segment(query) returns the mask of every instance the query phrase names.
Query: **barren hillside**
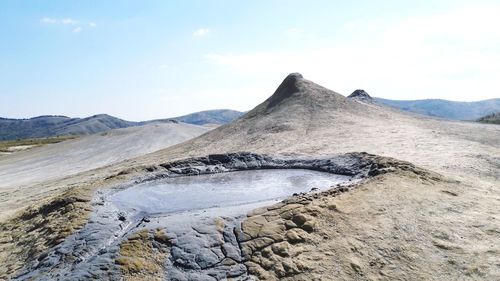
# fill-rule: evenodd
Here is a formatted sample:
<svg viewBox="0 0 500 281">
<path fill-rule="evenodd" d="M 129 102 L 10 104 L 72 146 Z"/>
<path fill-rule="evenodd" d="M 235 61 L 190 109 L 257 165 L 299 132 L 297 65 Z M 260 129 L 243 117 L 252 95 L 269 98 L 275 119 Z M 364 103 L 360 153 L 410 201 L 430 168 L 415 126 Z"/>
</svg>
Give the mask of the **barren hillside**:
<svg viewBox="0 0 500 281">
<path fill-rule="evenodd" d="M 159 150 L 203 134 L 210 130 L 205 127 L 182 123 L 163 122 L 108 131 L 108 132 L 91 135 L 55 144 L 48 145 L 8 155 L 0 155 L 0 188 L 1 192 L 0 203 L 1 217 L 5 216 L 14 211 L 16 206 L 24 206 L 25 202 L 34 200 L 46 194 L 47 190 L 31 188 L 42 182 L 59 179 L 98 168 Z"/>
<path fill-rule="evenodd" d="M 233 123 L 220 127 L 203 136 L 173 147 L 143 157 L 137 161 L 147 164 L 165 160 L 170 158 L 221 152 L 245 150 L 278 154 L 326 154 L 362 151 L 405 160 L 441 172 L 449 172 L 456 175 L 459 170 L 464 169 L 471 171 L 484 170 L 492 173 L 492 162 L 498 154 L 500 129 L 494 126 L 465 122 L 436 120 L 422 116 L 407 114 L 398 110 L 345 97 L 305 79 L 299 74 L 290 74 L 271 97 Z"/>
</svg>

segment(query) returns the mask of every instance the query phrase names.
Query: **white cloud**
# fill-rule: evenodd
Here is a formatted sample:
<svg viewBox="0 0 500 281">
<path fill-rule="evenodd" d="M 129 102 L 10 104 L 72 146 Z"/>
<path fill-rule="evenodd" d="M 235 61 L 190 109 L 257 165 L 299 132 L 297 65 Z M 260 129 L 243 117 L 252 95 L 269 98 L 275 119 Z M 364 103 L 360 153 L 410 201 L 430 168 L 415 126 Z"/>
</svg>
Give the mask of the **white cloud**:
<svg viewBox="0 0 500 281">
<path fill-rule="evenodd" d="M 370 22 L 358 22 L 354 24 L 347 24 L 346 28 L 358 35 L 347 42 L 311 49 L 225 54 L 205 54 L 206 61 L 240 72 L 243 76 L 250 74 L 261 77 L 263 81 L 280 79 L 290 72 L 298 71 L 303 73 L 305 77 L 346 95 L 357 88 L 363 88 L 375 96 L 399 99 L 440 98 L 459 100 L 474 100 L 497 97 L 500 90 L 497 81 L 500 76 L 500 33 L 496 30 L 500 23 L 500 5 L 496 7 L 458 10 L 438 15 L 412 18 L 398 22 L 378 22 L 375 30 Z"/>
<path fill-rule="evenodd" d="M 299 28 L 289 28 L 284 31 L 285 35 L 291 36 L 295 36 L 300 34 L 303 33 L 303 30 Z"/>
<path fill-rule="evenodd" d="M 70 18 L 65 18 L 60 21 L 60 22 L 65 25 L 73 25 L 78 24 L 78 21 L 75 20 Z"/>
<path fill-rule="evenodd" d="M 160 64 L 158 68 L 160 69 L 164 69 L 168 68 L 168 65 L 166 64 L 161 64 L 161 66 Z"/>
<path fill-rule="evenodd" d="M 45 17 L 41 19 L 40 22 L 46 24 L 53 24 L 58 23 L 58 20 L 53 18 L 47 17 Z"/>
<path fill-rule="evenodd" d="M 208 36 L 210 33 L 211 32 L 209 28 L 201 28 L 197 29 L 197 30 L 193 32 L 193 36 L 197 37 L 201 37 Z"/>
<path fill-rule="evenodd" d="M 56 18 L 44 17 L 39 21 L 43 24 L 63 25 L 74 26 L 79 24 L 80 22 L 77 20 L 70 18 Z M 84 30 L 82 26 L 76 26 L 70 30 L 74 33 L 78 33 Z M 94 22 L 88 22 L 87 25 L 92 28 L 96 28 L 97 26 L 98 25 Z M 85 25 L 85 22 L 81 24 Z"/>
<path fill-rule="evenodd" d="M 40 20 L 41 23 L 48 24 L 58 24 L 69 25 L 73 25 L 78 24 L 78 21 L 71 18 L 64 18 L 60 19 L 56 18 L 44 17 Z"/>
</svg>

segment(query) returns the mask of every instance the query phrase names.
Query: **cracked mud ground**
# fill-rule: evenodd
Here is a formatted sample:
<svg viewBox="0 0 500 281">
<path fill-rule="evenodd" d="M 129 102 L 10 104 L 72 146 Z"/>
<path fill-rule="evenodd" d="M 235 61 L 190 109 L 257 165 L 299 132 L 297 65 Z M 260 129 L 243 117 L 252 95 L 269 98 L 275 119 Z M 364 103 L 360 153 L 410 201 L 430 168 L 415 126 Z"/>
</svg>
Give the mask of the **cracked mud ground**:
<svg viewBox="0 0 500 281">
<path fill-rule="evenodd" d="M 104 199 L 106 194 L 93 199 L 94 212 L 90 216 L 87 224 L 73 235 L 69 236 L 52 250 L 32 260 L 17 278 L 22 280 L 37 278 L 42 280 L 79 278 L 88 279 L 118 278 L 119 272 L 116 265 L 120 265 L 124 273 L 152 272 L 159 264 L 160 257 L 153 262 L 148 262 L 149 255 L 142 257 L 143 253 L 156 249 L 155 253 L 168 253 L 168 259 L 164 260 L 163 268 L 167 279 L 185 279 L 189 280 L 210 278 L 223 279 L 229 276 L 236 277 L 248 276 L 240 243 L 245 239 L 240 225 L 245 213 L 257 207 L 270 204 L 269 201 L 240 205 L 228 206 L 170 214 L 166 216 L 153 214 L 146 219 L 141 212 L 123 213 L 112 204 L 107 203 Z M 151 170 L 150 174 L 141 180 L 147 182 L 161 178 L 257 169 L 283 169 L 304 168 L 362 178 L 374 173 L 384 172 L 389 169 L 373 165 L 377 158 L 366 154 L 349 154 L 319 159 L 283 159 L 248 153 L 215 155 L 162 164 Z M 168 239 L 168 248 L 157 239 L 147 240 L 158 235 L 150 235 L 147 230 L 140 235 L 133 233 L 144 227 L 155 233 L 163 231 Z M 133 259 L 130 253 L 135 249 L 141 249 Z M 122 243 L 122 236 L 127 237 L 126 242 Z M 224 214 L 224 218 L 217 218 L 219 214 Z M 123 257 L 116 256 L 123 253 Z"/>
</svg>

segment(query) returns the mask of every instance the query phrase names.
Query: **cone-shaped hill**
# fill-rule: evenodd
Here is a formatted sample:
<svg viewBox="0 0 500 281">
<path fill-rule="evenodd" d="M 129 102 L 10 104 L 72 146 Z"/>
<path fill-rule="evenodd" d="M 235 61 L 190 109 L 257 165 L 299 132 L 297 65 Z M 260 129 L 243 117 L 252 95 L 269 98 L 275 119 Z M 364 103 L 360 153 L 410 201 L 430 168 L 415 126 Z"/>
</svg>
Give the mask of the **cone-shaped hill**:
<svg viewBox="0 0 500 281">
<path fill-rule="evenodd" d="M 232 123 L 222 126 L 215 130 L 180 146 L 190 151 L 201 149 L 207 152 L 215 152 L 222 148 L 232 150 L 260 150 L 266 147 L 274 147 L 280 150 L 306 142 L 326 128 L 337 127 L 338 131 L 344 126 L 360 118 L 366 118 L 373 115 L 382 118 L 378 111 L 381 107 L 375 106 L 371 107 L 343 96 L 303 78 L 301 74 L 294 73 L 287 76 L 274 93 L 265 101 Z"/>
<path fill-rule="evenodd" d="M 452 145 L 450 138 L 460 138 L 478 145 L 477 141 L 488 144 L 496 143 L 494 131 L 484 130 L 472 123 L 444 121 L 407 113 L 388 107 L 353 98 L 348 98 L 303 78 L 301 74 L 294 73 L 287 76 L 274 93 L 265 101 L 238 119 L 192 140 L 138 159 L 138 163 L 153 164 L 169 159 L 227 152 L 247 151 L 277 154 L 325 154 L 361 151 L 413 161 L 420 165 L 444 167 L 444 155 L 451 155 L 462 149 L 467 151 L 467 144 Z M 434 154 L 435 148 L 443 145 L 447 147 L 441 149 L 441 155 Z"/>
</svg>

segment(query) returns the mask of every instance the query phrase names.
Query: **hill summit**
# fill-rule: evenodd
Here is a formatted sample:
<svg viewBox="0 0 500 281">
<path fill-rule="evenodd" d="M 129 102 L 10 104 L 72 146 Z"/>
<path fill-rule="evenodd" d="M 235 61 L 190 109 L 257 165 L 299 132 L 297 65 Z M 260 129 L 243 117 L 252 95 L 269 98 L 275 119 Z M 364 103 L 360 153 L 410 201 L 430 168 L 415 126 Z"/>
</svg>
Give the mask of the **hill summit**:
<svg viewBox="0 0 500 281">
<path fill-rule="evenodd" d="M 371 126 L 374 122 L 387 123 L 391 115 L 399 115 L 401 114 L 388 108 L 358 102 L 306 79 L 300 73 L 291 73 L 279 85 L 272 95 L 263 102 L 236 120 L 185 143 L 181 146 L 176 147 L 174 153 L 184 157 L 194 151 L 201 154 L 217 153 L 223 146 L 227 151 L 237 152 L 243 147 L 257 152 L 270 146 L 274 147 L 276 152 L 292 152 L 302 145 L 309 146 L 313 143 L 318 143 L 317 149 L 324 145 L 321 141 L 326 139 L 335 140 L 332 136 L 339 132 L 344 132 L 356 125 L 360 127 L 350 135 L 361 134 L 365 136 L 371 133 Z M 164 152 L 172 154 L 172 150 Z M 162 152 L 156 154 L 161 157 Z M 328 145 L 336 145 L 332 142 Z"/>
<path fill-rule="evenodd" d="M 370 102 L 372 101 L 372 97 L 365 91 L 361 89 L 358 89 L 353 92 L 353 93 L 348 96 L 348 98 L 354 99 L 366 102 Z"/>
<path fill-rule="evenodd" d="M 298 73 L 292 73 L 288 75 L 278 87 L 274 94 L 269 98 L 268 107 L 272 107 L 276 105 L 285 99 L 300 91 L 299 86 L 303 79 L 302 74 Z"/>
</svg>

